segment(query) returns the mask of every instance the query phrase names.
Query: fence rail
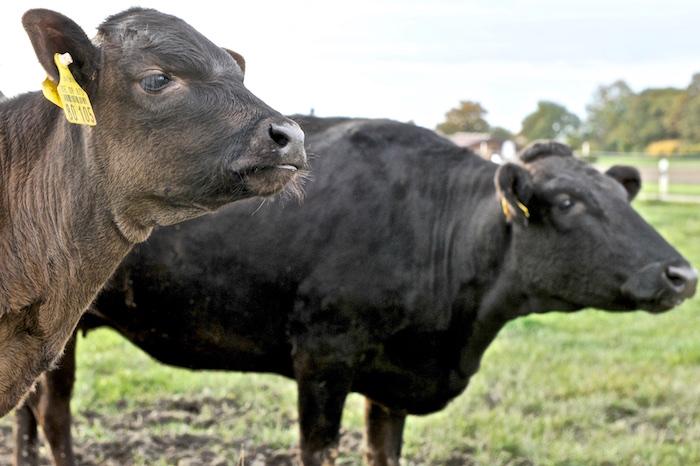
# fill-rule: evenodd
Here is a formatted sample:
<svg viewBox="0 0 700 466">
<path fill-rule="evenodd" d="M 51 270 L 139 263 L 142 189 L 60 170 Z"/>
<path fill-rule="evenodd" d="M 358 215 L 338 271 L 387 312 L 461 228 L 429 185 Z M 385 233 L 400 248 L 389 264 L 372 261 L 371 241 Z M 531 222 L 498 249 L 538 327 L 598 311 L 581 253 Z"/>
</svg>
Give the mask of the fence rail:
<svg viewBox="0 0 700 466">
<path fill-rule="evenodd" d="M 651 156 L 643 154 L 617 153 L 591 153 L 588 159 L 601 170 L 605 170 L 611 166 L 619 164 L 633 165 L 639 169 L 642 179 L 642 190 L 638 198 L 646 200 L 657 200 L 669 202 L 681 202 L 700 203 L 700 154 L 693 154 L 665 157 Z"/>
</svg>

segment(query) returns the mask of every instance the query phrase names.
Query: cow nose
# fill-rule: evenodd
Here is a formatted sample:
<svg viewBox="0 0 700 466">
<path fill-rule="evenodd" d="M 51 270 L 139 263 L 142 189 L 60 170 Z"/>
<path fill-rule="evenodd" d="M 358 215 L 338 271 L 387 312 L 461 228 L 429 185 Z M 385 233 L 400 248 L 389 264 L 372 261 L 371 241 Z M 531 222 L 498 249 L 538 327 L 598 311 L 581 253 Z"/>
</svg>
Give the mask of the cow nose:
<svg viewBox="0 0 700 466">
<path fill-rule="evenodd" d="M 695 295 L 698 279 L 698 271 L 693 267 L 683 265 L 685 266 L 668 266 L 665 270 L 665 278 L 673 290 L 677 293 L 679 297 L 685 299 L 690 298 Z"/>
<path fill-rule="evenodd" d="M 304 147 L 304 140 L 305 136 L 299 125 L 291 121 L 274 122 L 269 124 L 268 130 L 268 134 L 273 145 L 282 159 L 283 163 L 298 169 L 303 168 L 306 162 L 306 153 Z"/>
<path fill-rule="evenodd" d="M 281 148 L 285 148 L 289 145 L 299 144 L 303 146 L 304 140 L 304 133 L 298 125 L 294 124 L 279 124 L 271 123 L 268 130 L 269 135 L 273 142 Z"/>
</svg>

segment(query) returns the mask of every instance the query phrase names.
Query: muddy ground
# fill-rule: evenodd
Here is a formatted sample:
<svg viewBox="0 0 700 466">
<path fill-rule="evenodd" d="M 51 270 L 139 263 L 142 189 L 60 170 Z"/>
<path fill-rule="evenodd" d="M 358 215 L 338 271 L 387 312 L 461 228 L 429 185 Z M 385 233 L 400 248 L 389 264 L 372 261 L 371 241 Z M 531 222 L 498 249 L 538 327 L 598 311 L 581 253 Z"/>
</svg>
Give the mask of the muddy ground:
<svg viewBox="0 0 700 466">
<path fill-rule="evenodd" d="M 243 466 L 285 466 L 298 465 L 296 447 L 276 448 L 265 445 L 254 445 L 251 439 L 241 439 L 232 442 L 224 440 L 215 434 L 217 427 L 213 424 L 230 422 L 237 410 L 231 408 L 232 400 L 203 398 L 202 400 L 163 399 L 154 405 L 143 408 L 119 410 L 112 415 L 85 410 L 76 415 L 73 430 L 76 444 L 74 450 L 79 464 L 85 466 L 130 466 L 137 465 L 212 466 L 238 466 L 242 447 L 244 454 Z M 361 432 L 344 430 L 341 437 L 339 465 L 362 465 L 363 438 Z M 12 465 L 12 431 L 14 416 L 9 415 L 0 421 L 0 465 Z M 48 450 L 42 439 L 40 450 L 40 466 L 51 466 Z M 475 464 L 467 457 L 455 457 L 448 463 L 453 466 Z M 172 429 L 161 429 L 165 425 L 180 425 L 185 426 L 177 430 L 181 433 L 172 433 Z M 419 460 L 401 461 L 406 465 L 426 464 Z M 296 423 L 290 422 L 289 429 L 297 429 Z M 99 432 L 93 438 L 88 432 Z M 76 435 L 76 431 L 88 433 Z"/>
<path fill-rule="evenodd" d="M 86 466 L 171 465 L 182 466 L 215 466 L 236 465 L 243 449 L 244 466 L 280 466 L 297 465 L 296 448 L 278 449 L 263 445 L 253 445 L 249 438 L 227 443 L 219 436 L 207 432 L 207 428 L 218 420 L 225 424 L 227 416 L 235 416 L 235 410 L 230 409 L 231 400 L 205 399 L 195 401 L 166 399 L 151 406 L 138 409 L 127 409 L 112 415 L 87 410 L 79 413 L 74 422 L 74 430 L 89 431 L 109 432 L 109 435 L 98 434 L 101 439 L 92 439 L 89 435 L 82 439 L 75 438 L 74 450 L 78 464 Z M 8 415 L 0 424 L 0 465 L 12 465 L 12 439 L 13 415 Z M 340 451 L 360 452 L 362 447 L 362 433 L 343 431 Z M 40 450 L 40 466 L 51 466 L 48 450 L 42 439 Z M 192 433 L 172 433 L 160 426 L 179 423 L 194 429 L 183 428 L 179 431 L 193 430 Z M 289 425 L 290 429 L 296 429 L 296 425 Z"/>
<path fill-rule="evenodd" d="M 212 466 L 239 466 L 241 447 L 244 454 L 243 466 L 298 466 L 296 447 L 276 448 L 265 445 L 254 445 L 252 440 L 224 441 L 221 436 L 206 432 L 211 425 L 213 433 L 217 430 L 213 423 L 229 423 L 237 411 L 230 408 L 234 400 L 204 398 L 200 400 L 164 399 L 152 406 L 135 409 L 123 409 L 112 415 L 87 410 L 79 413 L 74 422 L 75 452 L 78 463 L 83 466 L 131 466 L 135 465 Z M 360 431 L 342 430 L 338 465 L 362 465 L 363 437 Z M 12 434 L 14 415 L 9 415 L 0 421 L 0 465 L 11 465 L 13 449 Z M 445 466 L 472 466 L 477 463 L 467 454 L 457 454 L 446 462 Z M 179 429 L 182 433 L 158 433 L 162 425 L 180 424 L 192 427 Z M 48 450 L 42 439 L 39 466 L 51 466 Z M 417 458 L 405 459 L 400 463 L 407 466 L 430 465 Z M 75 431 L 88 432 L 93 431 L 103 432 L 96 437 L 110 437 L 97 439 L 87 435 L 75 435 Z M 297 429 L 296 423 L 292 422 L 288 428 Z"/>
</svg>

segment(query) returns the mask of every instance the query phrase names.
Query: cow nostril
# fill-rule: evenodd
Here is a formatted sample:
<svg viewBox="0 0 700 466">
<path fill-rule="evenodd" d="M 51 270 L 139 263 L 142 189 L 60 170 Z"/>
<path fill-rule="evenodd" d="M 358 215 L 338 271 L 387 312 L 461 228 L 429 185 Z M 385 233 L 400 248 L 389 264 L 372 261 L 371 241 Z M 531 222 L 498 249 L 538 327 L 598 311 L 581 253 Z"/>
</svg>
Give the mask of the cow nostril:
<svg viewBox="0 0 700 466">
<path fill-rule="evenodd" d="M 670 266 L 665 269 L 665 276 L 673 287 L 682 297 L 691 297 L 695 294 L 698 278 L 698 274 L 697 270 L 691 267 L 681 266 L 682 267 Z"/>
<path fill-rule="evenodd" d="M 667 277 L 672 284 L 676 287 L 681 287 L 685 286 L 685 280 L 682 276 L 673 274 L 674 273 L 667 273 Z"/>
<path fill-rule="evenodd" d="M 270 124 L 268 132 L 269 132 L 270 137 L 279 147 L 284 148 L 288 144 L 290 140 L 290 136 L 285 127 Z"/>
</svg>

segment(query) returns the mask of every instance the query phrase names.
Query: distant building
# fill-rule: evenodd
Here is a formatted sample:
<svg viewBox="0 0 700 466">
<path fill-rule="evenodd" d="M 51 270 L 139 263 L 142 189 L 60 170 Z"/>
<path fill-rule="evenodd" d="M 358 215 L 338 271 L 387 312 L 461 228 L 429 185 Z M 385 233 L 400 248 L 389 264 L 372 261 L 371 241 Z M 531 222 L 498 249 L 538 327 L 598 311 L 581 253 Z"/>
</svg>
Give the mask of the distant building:
<svg viewBox="0 0 700 466">
<path fill-rule="evenodd" d="M 494 136 L 489 133 L 459 132 L 443 136 L 460 146 L 469 148 L 488 161 L 494 158 L 494 161 L 499 162 L 502 160 L 504 145 L 509 139 Z"/>
</svg>

